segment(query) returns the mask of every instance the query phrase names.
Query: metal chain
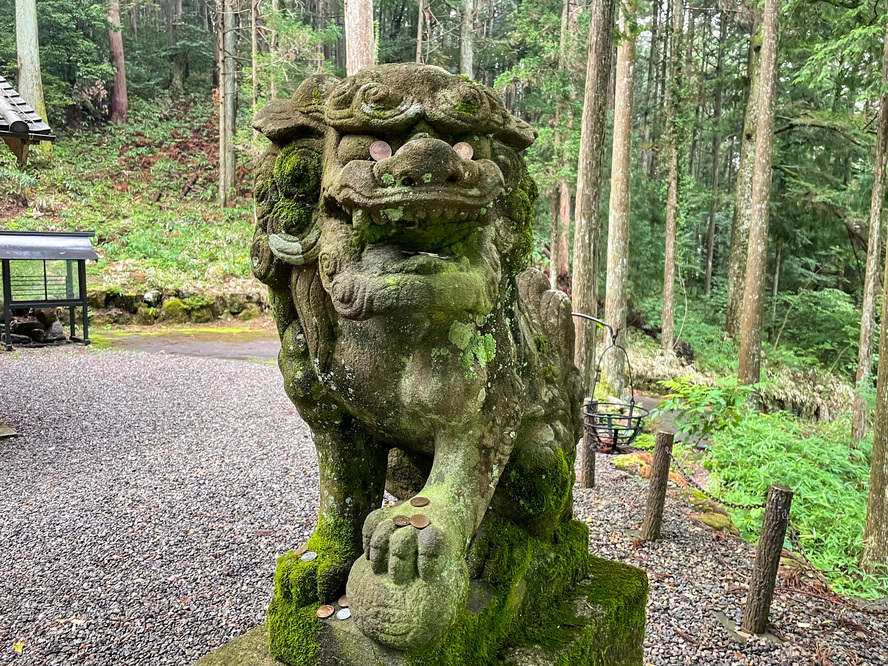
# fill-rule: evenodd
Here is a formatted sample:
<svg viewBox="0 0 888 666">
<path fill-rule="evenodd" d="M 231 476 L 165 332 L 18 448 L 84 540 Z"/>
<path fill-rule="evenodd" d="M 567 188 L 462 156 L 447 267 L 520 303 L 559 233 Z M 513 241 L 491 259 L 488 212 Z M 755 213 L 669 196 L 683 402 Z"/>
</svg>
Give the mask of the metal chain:
<svg viewBox="0 0 888 666">
<path fill-rule="evenodd" d="M 739 510 L 765 509 L 765 503 L 745 505 L 731 502 L 715 496 L 698 484 L 679 462 L 670 451 L 669 455 L 675 467 L 688 484 L 700 492 L 706 497 L 717 504 Z"/>
</svg>

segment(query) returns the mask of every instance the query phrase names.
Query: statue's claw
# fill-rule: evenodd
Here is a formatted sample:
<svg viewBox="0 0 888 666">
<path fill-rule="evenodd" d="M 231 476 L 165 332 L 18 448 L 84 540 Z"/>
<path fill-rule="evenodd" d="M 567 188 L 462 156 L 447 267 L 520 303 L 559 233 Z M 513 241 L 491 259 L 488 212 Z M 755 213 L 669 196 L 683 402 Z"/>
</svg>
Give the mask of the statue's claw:
<svg viewBox="0 0 888 666">
<path fill-rule="evenodd" d="M 461 539 L 441 511 L 430 512 L 432 523 L 422 530 L 409 525 L 400 527 L 392 520 L 405 509 L 393 507 L 379 510 L 370 515 L 364 525 L 365 554 L 352 567 L 347 586 L 348 595 L 355 620 L 366 635 L 383 644 L 402 650 L 432 642 L 444 632 L 464 604 L 468 586 L 468 576 Z"/>
</svg>

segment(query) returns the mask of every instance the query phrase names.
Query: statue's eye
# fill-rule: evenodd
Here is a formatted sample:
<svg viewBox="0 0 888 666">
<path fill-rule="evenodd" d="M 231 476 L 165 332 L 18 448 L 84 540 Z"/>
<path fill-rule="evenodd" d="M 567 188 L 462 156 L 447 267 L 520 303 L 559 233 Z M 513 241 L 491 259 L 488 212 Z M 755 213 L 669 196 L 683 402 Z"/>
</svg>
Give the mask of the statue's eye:
<svg viewBox="0 0 888 666">
<path fill-rule="evenodd" d="M 487 135 L 479 134 L 469 134 L 459 137 L 454 144 L 454 149 L 459 155 L 465 159 L 472 159 L 476 160 L 483 159 L 490 159 L 492 154 L 490 140 Z"/>
<path fill-rule="evenodd" d="M 366 135 L 346 135 L 341 139 L 337 149 L 337 153 L 340 163 L 345 164 L 354 160 L 372 160 L 370 147 L 378 141 L 378 137 Z"/>
</svg>

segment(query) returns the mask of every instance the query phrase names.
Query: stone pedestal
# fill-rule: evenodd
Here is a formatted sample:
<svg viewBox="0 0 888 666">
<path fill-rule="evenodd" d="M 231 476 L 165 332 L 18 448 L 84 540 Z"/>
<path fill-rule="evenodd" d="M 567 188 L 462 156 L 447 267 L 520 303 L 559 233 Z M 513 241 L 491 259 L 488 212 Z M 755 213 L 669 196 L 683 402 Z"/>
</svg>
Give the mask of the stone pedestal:
<svg viewBox="0 0 888 666">
<path fill-rule="evenodd" d="M 477 661 L 477 655 L 470 657 L 462 649 L 458 655 L 443 645 L 435 656 L 424 655 L 420 661 L 371 641 L 360 632 L 352 619 L 319 621 L 313 665 L 322 666 L 452 666 L 467 664 L 482 666 L 497 664 L 505 666 L 641 666 L 643 662 L 643 646 L 647 592 L 647 580 L 643 570 L 590 556 L 589 569 L 590 575 L 540 617 L 529 618 L 525 630 L 507 640 L 504 648 L 484 662 Z M 199 660 L 194 666 L 284 666 L 268 652 L 268 633 L 266 625 L 262 625 Z M 470 593 L 468 608 L 478 621 L 464 625 L 468 631 L 483 626 L 483 615 L 496 611 L 493 592 L 484 583 L 474 581 Z M 459 642 L 467 646 L 474 642 L 463 636 Z"/>
</svg>

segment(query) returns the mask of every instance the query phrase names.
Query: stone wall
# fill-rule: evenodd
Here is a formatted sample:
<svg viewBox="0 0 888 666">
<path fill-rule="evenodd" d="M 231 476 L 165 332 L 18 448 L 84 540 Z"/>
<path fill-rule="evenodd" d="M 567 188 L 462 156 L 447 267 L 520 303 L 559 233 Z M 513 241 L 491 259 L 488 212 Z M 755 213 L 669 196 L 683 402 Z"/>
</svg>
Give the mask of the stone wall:
<svg viewBox="0 0 888 666">
<path fill-rule="evenodd" d="M 118 325 L 153 325 L 157 323 L 173 324 L 194 323 L 209 323 L 220 319 L 229 320 L 248 321 L 263 315 L 269 309 L 265 293 L 238 293 L 211 295 L 197 293 L 179 289 L 153 290 L 143 293 L 109 290 L 89 290 L 88 297 L 91 326 Z"/>
</svg>

